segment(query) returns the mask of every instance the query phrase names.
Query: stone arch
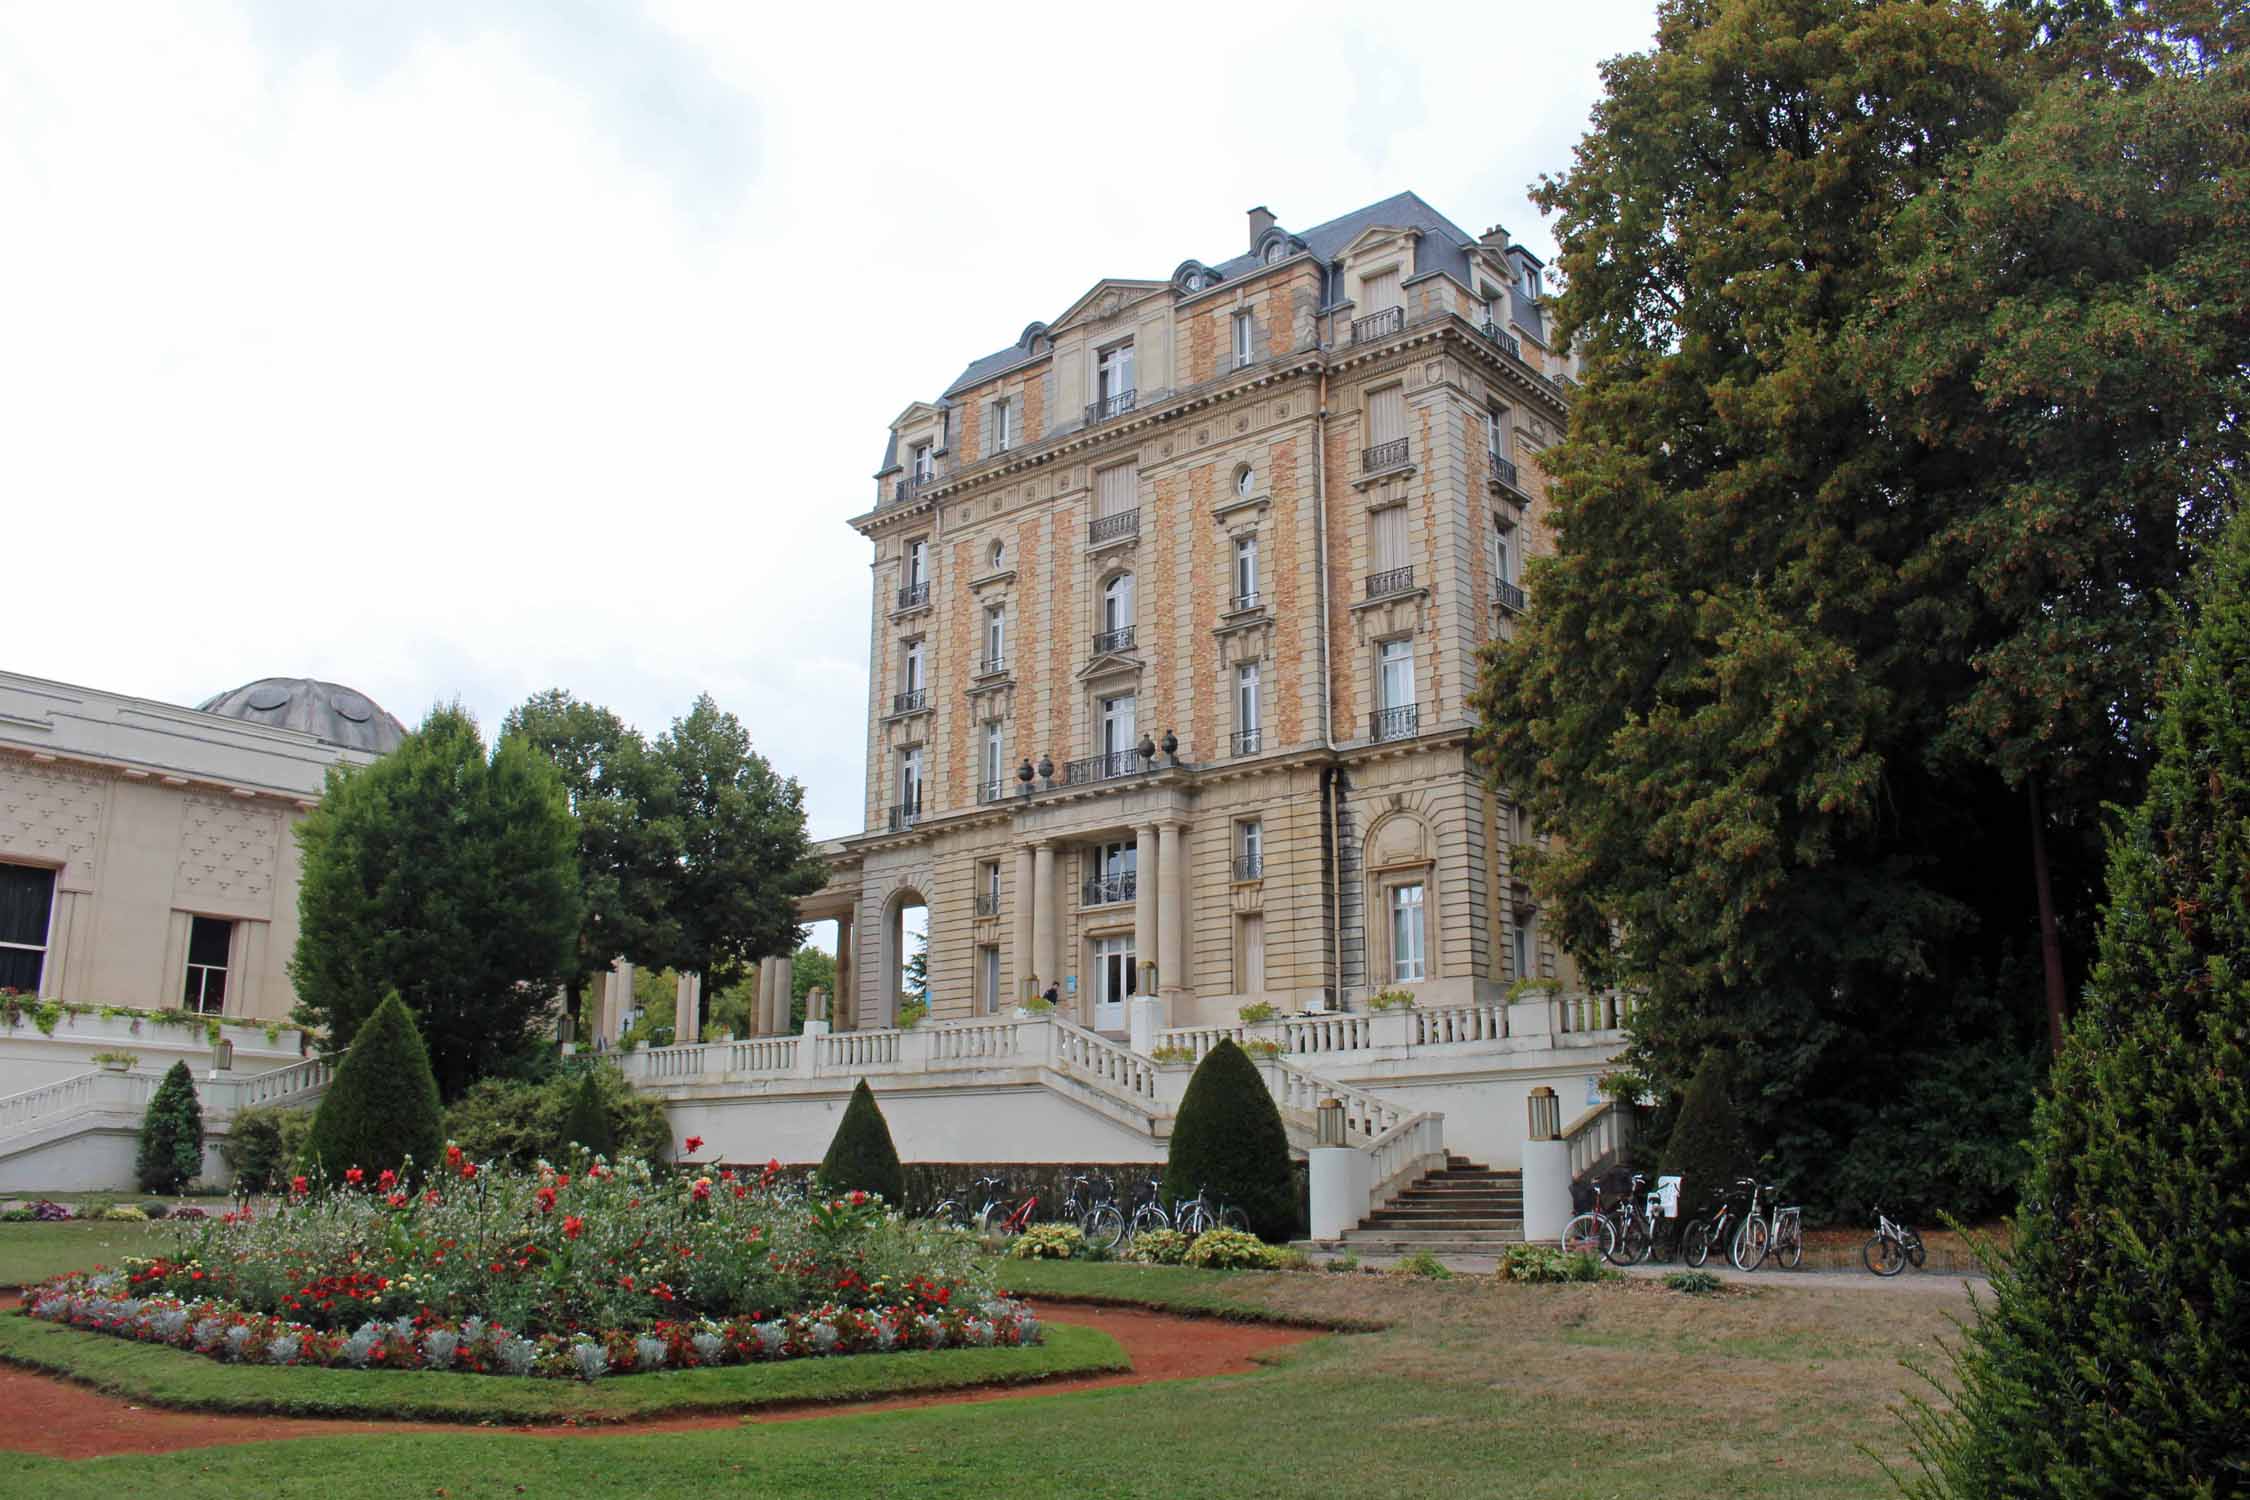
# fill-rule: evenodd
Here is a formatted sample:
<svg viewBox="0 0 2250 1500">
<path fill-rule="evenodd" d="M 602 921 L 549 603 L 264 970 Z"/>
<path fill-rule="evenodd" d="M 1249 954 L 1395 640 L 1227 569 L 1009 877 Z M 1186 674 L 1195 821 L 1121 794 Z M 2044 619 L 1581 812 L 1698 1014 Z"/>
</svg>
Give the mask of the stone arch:
<svg viewBox="0 0 2250 1500">
<path fill-rule="evenodd" d="M 927 937 L 930 903 L 918 884 L 908 879 L 896 882 L 882 903 L 879 927 L 879 949 L 872 1024 L 877 1029 L 896 1026 L 904 985 L 904 969 L 912 950 L 907 938 L 910 929 L 909 914 L 918 908 L 923 913 L 924 932 Z"/>
</svg>

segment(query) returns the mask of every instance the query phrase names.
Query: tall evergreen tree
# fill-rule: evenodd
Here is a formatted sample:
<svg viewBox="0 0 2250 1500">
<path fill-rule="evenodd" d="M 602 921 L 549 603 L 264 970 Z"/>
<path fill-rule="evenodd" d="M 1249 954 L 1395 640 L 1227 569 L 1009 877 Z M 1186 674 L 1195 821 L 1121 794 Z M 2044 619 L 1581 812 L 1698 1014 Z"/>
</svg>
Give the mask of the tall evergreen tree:
<svg viewBox="0 0 2250 1500">
<path fill-rule="evenodd" d="M 580 908 L 573 822 L 559 775 L 525 739 L 505 739 L 489 759 L 473 719 L 457 706 L 437 708 L 398 748 L 370 766 L 332 770 L 322 802 L 297 828 L 303 852 L 299 939 L 289 968 L 300 998 L 296 1019 L 323 1030 L 328 1049 L 342 1051 L 384 996 L 396 991 L 414 1012 L 442 1091 L 450 1098 L 529 1043 L 551 1021 L 554 993 L 573 969 Z"/>
<path fill-rule="evenodd" d="M 436 1169 L 444 1146 L 443 1116 L 430 1058 L 410 1011 L 395 992 L 387 996 L 358 1029 L 316 1111 L 305 1149 L 307 1167 L 319 1170 L 330 1182 L 341 1182 L 349 1168 L 361 1168 L 370 1182 L 385 1169 L 426 1173 Z"/>
<path fill-rule="evenodd" d="M 893 1207 L 904 1203 L 904 1173 L 889 1128 L 864 1077 L 855 1087 L 818 1173 L 822 1184 L 830 1192 L 859 1190 L 877 1194 Z"/>
<path fill-rule="evenodd" d="M 1286 1130 L 1269 1088 L 1248 1055 L 1231 1040 L 1223 1040 L 1199 1063 L 1184 1092 L 1169 1141 L 1163 1190 L 1176 1201 L 1207 1192 L 1213 1200 L 1241 1209 L 1254 1232 L 1268 1241 L 1287 1241 L 1298 1229 L 1298 1214 Z"/>
<path fill-rule="evenodd" d="M 677 782 L 668 765 L 653 753 L 641 735 L 612 712 L 555 689 L 536 694 L 508 713 L 502 728 L 502 741 L 520 737 L 537 749 L 559 772 L 576 821 L 578 870 L 583 907 L 573 962 L 564 982 L 571 1016 L 578 1017 L 585 988 L 621 957 L 641 966 L 667 963 L 677 950 L 681 928 L 670 906 L 682 849 Z"/>
<path fill-rule="evenodd" d="M 175 1194 L 200 1176 L 203 1162 L 204 1126 L 199 1097 L 186 1062 L 178 1061 L 167 1071 L 149 1103 L 140 1132 L 136 1168 L 137 1182 L 145 1192 Z"/>
<path fill-rule="evenodd" d="M 2113 846 L 2099 960 L 2038 1115 L 2036 1166 L 2011 1250 L 1995 1264 L 1991 1292 L 1954 1364 L 1960 1390 L 1948 1411 L 1922 1407 L 1913 1419 L 1924 1497 L 2218 1496 L 2243 1493 L 2250 1417 L 2250 525 L 2237 520 L 2215 554 L 2186 660 L 2163 686 L 2157 760 L 2146 799 Z"/>
<path fill-rule="evenodd" d="M 1704 1057 L 1687 1089 L 1659 1162 L 1659 1174 L 1681 1176 L 1680 1219 L 1706 1217 L 1726 1197 L 1735 1181 L 1754 1172 L 1757 1161 L 1730 1096 L 1729 1071 L 1724 1053 L 1714 1050 Z"/>
</svg>

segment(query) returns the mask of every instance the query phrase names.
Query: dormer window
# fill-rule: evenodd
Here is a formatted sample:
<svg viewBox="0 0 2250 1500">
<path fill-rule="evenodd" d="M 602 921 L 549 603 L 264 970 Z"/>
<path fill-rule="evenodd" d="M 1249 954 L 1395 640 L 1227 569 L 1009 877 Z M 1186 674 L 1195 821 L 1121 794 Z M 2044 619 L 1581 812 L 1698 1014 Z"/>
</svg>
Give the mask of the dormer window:
<svg viewBox="0 0 2250 1500">
<path fill-rule="evenodd" d="M 1268 245 L 1263 254 L 1263 262 L 1268 265 L 1278 264 L 1287 255 L 1287 248 L 1284 242 L 1277 240 Z"/>
<path fill-rule="evenodd" d="M 1184 285 L 1187 292 L 1192 294 L 1202 291 L 1207 284 L 1205 276 L 1200 272 L 1190 272 L 1186 277 Z"/>
<path fill-rule="evenodd" d="M 1536 300 L 1542 296 L 1541 270 L 1536 266 L 1526 265 L 1522 277 L 1524 294 L 1529 299 Z"/>
<path fill-rule="evenodd" d="M 911 452 L 911 474 L 916 483 L 925 483 L 934 477 L 934 457 L 933 446 L 927 442 L 913 445 Z"/>
</svg>

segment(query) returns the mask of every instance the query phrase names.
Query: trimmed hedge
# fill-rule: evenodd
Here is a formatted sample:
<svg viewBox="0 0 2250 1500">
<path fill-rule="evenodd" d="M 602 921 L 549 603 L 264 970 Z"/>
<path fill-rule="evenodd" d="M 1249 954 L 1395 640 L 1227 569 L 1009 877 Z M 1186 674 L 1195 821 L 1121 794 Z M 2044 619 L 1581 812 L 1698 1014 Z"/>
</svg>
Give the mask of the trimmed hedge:
<svg viewBox="0 0 2250 1500">
<path fill-rule="evenodd" d="M 384 1169 L 404 1171 L 408 1159 L 427 1172 L 440 1158 L 444 1144 L 439 1093 L 426 1051 L 412 1015 L 395 991 L 377 1007 L 355 1037 L 316 1113 L 306 1145 L 304 1165 L 338 1181 L 352 1167 L 361 1168 L 371 1178 Z"/>
<path fill-rule="evenodd" d="M 1217 1201 L 1241 1209 L 1259 1238 L 1275 1241 L 1291 1239 L 1297 1226 L 1297 1205 L 1285 1127 L 1264 1080 L 1247 1055 L 1230 1038 L 1213 1047 L 1191 1078 L 1173 1126 L 1164 1181 L 1166 1196 L 1177 1201 L 1204 1192 Z"/>
<path fill-rule="evenodd" d="M 1715 1049 L 1706 1053 L 1690 1083 L 1657 1169 L 1659 1175 L 1678 1174 L 1682 1178 L 1679 1211 L 1681 1220 L 1709 1216 L 1739 1178 L 1754 1174 L 1757 1166 L 1741 1119 L 1729 1095 L 1730 1069 L 1725 1055 Z"/>
<path fill-rule="evenodd" d="M 838 1193 L 861 1190 L 880 1196 L 887 1204 L 902 1205 L 905 1199 L 904 1174 L 888 1126 L 865 1079 L 857 1084 L 818 1172 L 823 1187 Z"/>
<path fill-rule="evenodd" d="M 204 1125 L 200 1102 L 187 1063 L 177 1060 L 165 1075 L 150 1102 L 140 1131 L 136 1175 L 141 1190 L 152 1193 L 175 1194 L 202 1175 Z"/>
<path fill-rule="evenodd" d="M 589 1072 L 582 1076 L 572 1096 L 568 1112 L 565 1117 L 558 1146 L 566 1152 L 575 1145 L 602 1157 L 615 1156 L 616 1138 L 609 1111 L 604 1104 L 597 1079 Z"/>
</svg>

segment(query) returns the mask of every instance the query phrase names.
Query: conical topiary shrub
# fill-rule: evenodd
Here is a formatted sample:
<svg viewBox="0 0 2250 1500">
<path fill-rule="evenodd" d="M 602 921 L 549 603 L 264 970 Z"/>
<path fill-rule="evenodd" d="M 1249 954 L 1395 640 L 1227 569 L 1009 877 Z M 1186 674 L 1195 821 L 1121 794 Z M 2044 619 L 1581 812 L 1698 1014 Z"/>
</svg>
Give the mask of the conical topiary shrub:
<svg viewBox="0 0 2250 1500">
<path fill-rule="evenodd" d="M 614 1126 L 594 1074 L 590 1071 L 583 1074 L 573 1094 L 569 1110 L 564 1122 L 559 1159 L 567 1161 L 577 1147 L 606 1158 L 614 1155 L 616 1147 Z"/>
<path fill-rule="evenodd" d="M 307 1142 L 305 1165 L 335 1182 L 350 1168 L 359 1167 L 371 1180 L 383 1169 L 402 1170 L 410 1157 L 415 1169 L 425 1173 L 433 1170 L 443 1150 L 442 1110 L 429 1058 L 410 1011 L 394 991 L 372 1012 L 355 1036 L 317 1110 Z"/>
<path fill-rule="evenodd" d="M 902 1205 L 905 1195 L 903 1170 L 886 1122 L 864 1078 L 856 1086 L 819 1170 L 820 1180 L 825 1189 L 838 1193 L 861 1190 L 881 1196 L 888 1205 Z"/>
<path fill-rule="evenodd" d="M 2156 763 L 2143 804 L 2113 842 L 2098 960 L 2036 1116 L 2033 1167 L 2011 1250 L 1993 1257 L 1991 1290 L 1955 1359 L 1951 1410 L 1920 1407 L 1911 1419 L 1923 1476 L 1913 1491 L 1923 1496 L 2228 1496 L 2244 1492 L 2244 1435 L 2250 1432 L 2250 525 L 2238 519 L 2214 553 L 2197 626 L 2161 702 Z"/>
<path fill-rule="evenodd" d="M 1659 1175 L 1679 1175 L 1682 1179 L 1679 1212 L 1681 1220 L 1708 1216 L 1738 1178 L 1753 1174 L 1756 1163 L 1744 1127 L 1729 1094 L 1730 1068 L 1722 1052 L 1707 1051 L 1690 1082 L 1658 1166 Z"/>
<path fill-rule="evenodd" d="M 1173 1126 L 1164 1183 L 1168 1198 L 1191 1198 L 1201 1191 L 1220 1203 L 1242 1209 L 1253 1232 L 1270 1241 L 1284 1241 L 1294 1236 L 1298 1219 L 1286 1131 L 1273 1098 L 1255 1064 L 1232 1040 L 1223 1040 L 1204 1059 L 1190 1079 Z"/>
<path fill-rule="evenodd" d="M 180 1060 L 168 1070 L 148 1106 L 140 1132 L 136 1172 L 138 1185 L 148 1193 L 176 1194 L 202 1173 L 204 1127 L 199 1098 L 186 1062 Z"/>
</svg>

